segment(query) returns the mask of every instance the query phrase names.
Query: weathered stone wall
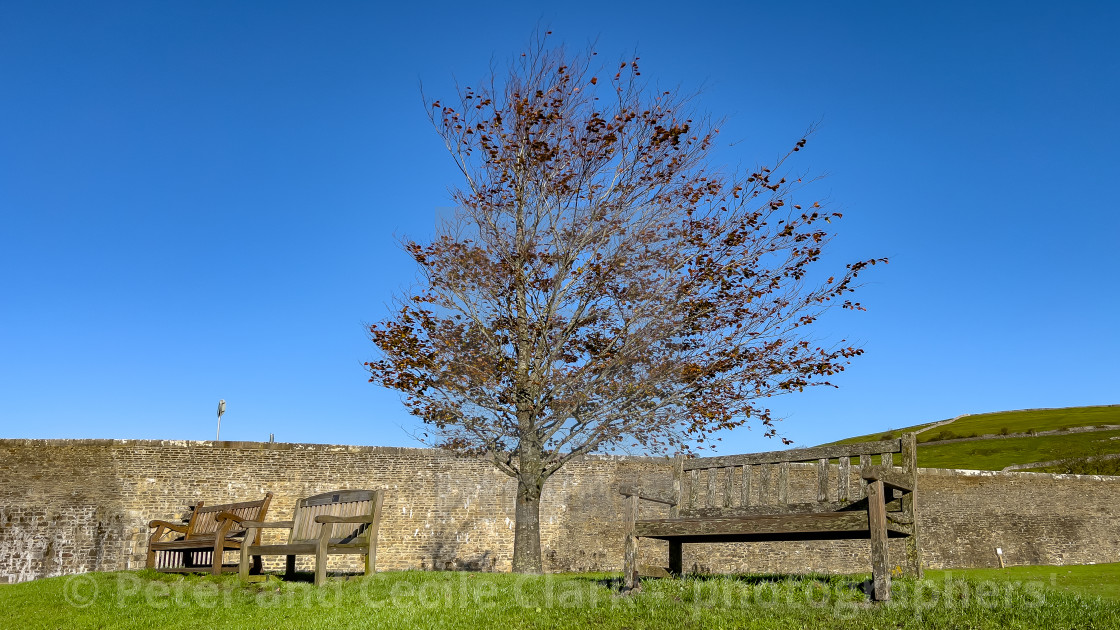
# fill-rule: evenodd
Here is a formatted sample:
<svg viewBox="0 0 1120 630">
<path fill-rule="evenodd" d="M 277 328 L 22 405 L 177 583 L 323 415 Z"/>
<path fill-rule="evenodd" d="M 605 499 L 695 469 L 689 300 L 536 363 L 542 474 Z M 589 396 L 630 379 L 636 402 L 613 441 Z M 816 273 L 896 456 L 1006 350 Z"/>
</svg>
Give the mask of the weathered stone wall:
<svg viewBox="0 0 1120 630">
<path fill-rule="evenodd" d="M 514 482 L 484 461 L 424 449 L 226 442 L 74 440 L 0 440 L 0 583 L 86 571 L 143 567 L 150 520 L 175 518 L 199 500 L 216 503 L 255 499 L 273 491 L 269 520 L 289 518 L 295 499 L 338 488 L 387 489 L 379 546 L 378 568 L 509 570 L 512 550 Z M 1120 528 L 1113 519 L 1120 494 L 1120 478 L 921 469 L 920 478 L 924 561 L 929 568 L 995 565 L 994 547 L 1002 546 L 1007 564 L 1108 562 L 1120 560 Z M 573 462 L 547 482 L 542 503 L 542 542 L 546 570 L 620 570 L 622 554 L 622 502 L 617 487 L 641 478 L 646 486 L 668 483 L 671 463 L 665 459 L 595 456 Z M 710 571 L 868 571 L 869 546 L 865 540 L 821 543 L 686 545 L 685 566 Z M 642 562 L 664 565 L 665 544 L 644 541 Z"/>
</svg>

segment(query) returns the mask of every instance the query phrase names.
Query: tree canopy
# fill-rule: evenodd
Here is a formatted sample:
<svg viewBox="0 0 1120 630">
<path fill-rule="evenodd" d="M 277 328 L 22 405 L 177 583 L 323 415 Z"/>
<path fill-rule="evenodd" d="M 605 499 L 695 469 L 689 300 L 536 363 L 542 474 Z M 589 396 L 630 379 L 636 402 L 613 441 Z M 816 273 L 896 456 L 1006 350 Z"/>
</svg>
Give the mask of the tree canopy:
<svg viewBox="0 0 1120 630">
<path fill-rule="evenodd" d="M 807 145 L 803 137 L 777 163 L 737 175 L 722 172 L 711 164 L 717 126 L 691 109 L 691 97 L 654 88 L 642 79 L 637 57 L 606 68 L 593 51 L 575 55 L 546 46 L 543 36 L 511 64 L 508 73 L 459 90 L 453 101 L 430 101 L 432 121 L 464 178 L 452 192 L 457 209 L 429 242 L 406 241 L 405 248 L 422 273 L 417 289 L 400 297 L 396 313 L 369 328 L 380 356 L 367 364 L 371 381 L 401 392 L 408 408 L 428 425 L 430 440 L 439 447 L 486 456 L 519 482 L 514 570 L 540 571 L 538 508 L 543 482 L 572 458 L 594 450 L 632 448 L 650 452 L 685 450 L 719 431 L 755 422 L 773 436 L 773 417 L 762 401 L 772 396 L 824 384 L 863 351 L 842 341 L 825 346 L 811 337 L 814 322 L 830 307 L 863 308 L 849 299 L 860 271 L 885 259 L 853 261 L 829 276 L 809 273 L 831 238 L 828 225 L 842 216 L 805 197 L 809 179 L 790 175 L 788 160 Z"/>
</svg>

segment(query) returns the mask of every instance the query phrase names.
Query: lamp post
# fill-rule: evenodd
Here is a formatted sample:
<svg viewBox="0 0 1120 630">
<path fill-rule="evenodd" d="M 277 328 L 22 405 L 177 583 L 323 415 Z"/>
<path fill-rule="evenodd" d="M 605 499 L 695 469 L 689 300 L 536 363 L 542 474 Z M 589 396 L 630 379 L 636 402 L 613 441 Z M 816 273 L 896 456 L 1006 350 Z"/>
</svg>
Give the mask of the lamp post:
<svg viewBox="0 0 1120 630">
<path fill-rule="evenodd" d="M 217 413 L 218 419 L 217 426 L 216 441 L 220 441 L 220 430 L 221 416 L 225 413 L 226 409 L 226 402 L 224 399 L 220 399 L 218 405 Z"/>
</svg>

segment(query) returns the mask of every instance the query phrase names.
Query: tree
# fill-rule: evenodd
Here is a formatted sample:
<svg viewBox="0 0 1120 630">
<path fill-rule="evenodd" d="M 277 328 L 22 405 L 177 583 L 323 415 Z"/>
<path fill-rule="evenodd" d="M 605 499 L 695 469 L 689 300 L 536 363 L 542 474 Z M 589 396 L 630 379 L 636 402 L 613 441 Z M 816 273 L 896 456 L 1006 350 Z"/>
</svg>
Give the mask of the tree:
<svg viewBox="0 0 1120 630">
<path fill-rule="evenodd" d="M 576 56 L 547 47 L 542 36 L 514 61 L 503 81 L 494 75 L 482 86 L 460 88 L 454 104 L 431 102 L 430 117 L 465 179 L 452 193 L 458 209 L 429 243 L 403 243 L 423 276 L 413 295 L 402 296 L 393 315 L 369 328 L 380 357 L 369 363 L 370 381 L 400 391 L 407 407 L 427 424 L 429 443 L 462 453 L 482 454 L 517 481 L 514 572 L 541 572 L 539 502 L 545 481 L 569 461 L 590 451 L 633 448 L 656 452 L 684 450 L 753 419 L 774 436 L 772 413 L 759 402 L 771 396 L 824 384 L 863 350 L 843 343 L 824 348 L 807 335 L 816 318 L 855 289 L 859 271 L 884 259 L 858 261 L 826 279 L 811 283 L 808 271 L 830 239 L 823 226 L 841 215 L 799 200 L 808 179 L 782 176 L 788 158 L 807 144 L 803 138 L 776 164 L 741 176 L 721 174 L 710 165 L 717 128 L 689 112 L 689 100 L 672 91 L 657 91 L 641 80 L 637 58 L 603 70 L 593 50 Z M 842 307 L 861 310 L 860 304 L 844 300 Z"/>
</svg>

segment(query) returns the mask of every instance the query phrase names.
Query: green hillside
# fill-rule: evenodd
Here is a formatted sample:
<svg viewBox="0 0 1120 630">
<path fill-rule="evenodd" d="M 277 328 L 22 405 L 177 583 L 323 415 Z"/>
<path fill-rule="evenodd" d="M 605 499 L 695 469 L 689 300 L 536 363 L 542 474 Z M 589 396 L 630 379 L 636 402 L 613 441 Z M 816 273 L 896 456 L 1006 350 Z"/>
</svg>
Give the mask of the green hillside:
<svg viewBox="0 0 1120 630">
<path fill-rule="evenodd" d="M 845 443 L 894 438 L 905 432 L 918 430 L 918 461 L 920 466 L 931 467 L 999 470 L 1011 465 L 1059 461 L 1060 465 L 1045 468 L 1050 472 L 1069 472 L 1085 474 L 1120 474 L 1120 459 L 1090 459 L 1120 453 L 1120 405 L 1012 411 L 963 416 L 945 424 L 929 423 L 850 438 L 836 442 Z"/>
</svg>

